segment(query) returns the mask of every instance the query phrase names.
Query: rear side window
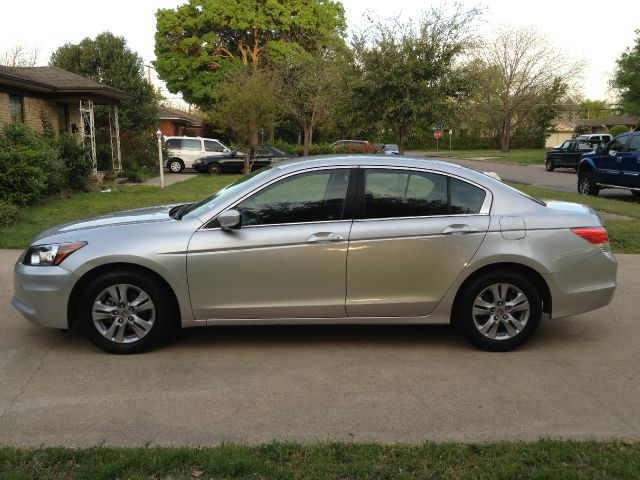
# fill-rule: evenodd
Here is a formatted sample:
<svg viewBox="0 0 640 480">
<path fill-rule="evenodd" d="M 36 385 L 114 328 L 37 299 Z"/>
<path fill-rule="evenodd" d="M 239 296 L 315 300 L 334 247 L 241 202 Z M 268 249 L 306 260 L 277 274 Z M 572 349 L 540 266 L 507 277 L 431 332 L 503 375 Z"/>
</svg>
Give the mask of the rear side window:
<svg viewBox="0 0 640 480">
<path fill-rule="evenodd" d="M 425 172 L 394 170 L 372 169 L 365 172 L 364 218 L 368 219 L 461 214 L 476 214 L 480 212 L 487 192 L 466 182 L 443 175 Z"/>
<path fill-rule="evenodd" d="M 167 148 L 172 149 L 180 149 L 181 143 L 181 139 L 175 138 L 171 139 L 168 139 L 166 142 Z"/>
<path fill-rule="evenodd" d="M 182 142 L 181 149 L 184 150 L 201 151 L 202 147 L 202 144 L 200 139 L 182 139 Z"/>
</svg>

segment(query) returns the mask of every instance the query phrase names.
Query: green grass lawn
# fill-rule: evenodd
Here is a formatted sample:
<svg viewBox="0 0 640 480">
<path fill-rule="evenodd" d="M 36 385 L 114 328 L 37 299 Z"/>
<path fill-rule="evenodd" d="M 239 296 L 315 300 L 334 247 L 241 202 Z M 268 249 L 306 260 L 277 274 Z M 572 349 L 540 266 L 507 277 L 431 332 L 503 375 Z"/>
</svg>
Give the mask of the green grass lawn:
<svg viewBox="0 0 640 480">
<path fill-rule="evenodd" d="M 439 444 L 429 443 L 417 446 L 337 443 L 308 445 L 285 443 L 273 443 L 252 447 L 226 444 L 215 448 L 108 448 L 72 449 L 56 448 L 34 449 L 0 448 L 0 478 L 7 479 L 146 479 L 377 479 L 417 479 L 440 478 L 467 479 L 565 479 L 608 478 L 631 479 L 640 476 L 640 443 L 542 440 L 534 443 L 508 442 L 481 444 Z"/>
<path fill-rule="evenodd" d="M 0 228 L 0 248 L 24 248 L 35 235 L 45 229 L 58 224 L 74 220 L 112 212 L 148 206 L 196 201 L 207 196 L 239 178 L 238 174 L 218 176 L 201 175 L 184 182 L 177 183 L 164 189 L 153 186 L 133 185 L 135 186 L 122 185 L 104 186 L 103 189 L 111 189 L 111 192 L 103 193 L 99 191 L 86 193 L 77 193 L 34 206 L 21 209 L 21 222 L 14 226 Z"/>
<path fill-rule="evenodd" d="M 504 153 L 499 150 L 441 150 L 437 151 L 430 151 L 425 153 L 431 156 L 460 158 L 489 157 L 495 157 L 490 160 L 497 161 L 521 164 L 544 164 L 546 149 L 515 149 L 509 152 Z"/>
</svg>

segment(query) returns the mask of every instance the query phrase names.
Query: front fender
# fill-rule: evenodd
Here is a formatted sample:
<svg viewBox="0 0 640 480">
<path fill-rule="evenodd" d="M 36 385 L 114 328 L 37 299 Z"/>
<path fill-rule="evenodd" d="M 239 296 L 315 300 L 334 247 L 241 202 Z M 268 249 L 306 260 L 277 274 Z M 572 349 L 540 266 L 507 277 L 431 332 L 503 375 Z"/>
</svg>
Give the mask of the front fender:
<svg viewBox="0 0 640 480">
<path fill-rule="evenodd" d="M 598 171 L 594 159 L 591 157 L 585 157 L 584 154 L 580 160 L 577 171 L 578 176 L 583 172 L 590 171 L 597 175 Z"/>
</svg>

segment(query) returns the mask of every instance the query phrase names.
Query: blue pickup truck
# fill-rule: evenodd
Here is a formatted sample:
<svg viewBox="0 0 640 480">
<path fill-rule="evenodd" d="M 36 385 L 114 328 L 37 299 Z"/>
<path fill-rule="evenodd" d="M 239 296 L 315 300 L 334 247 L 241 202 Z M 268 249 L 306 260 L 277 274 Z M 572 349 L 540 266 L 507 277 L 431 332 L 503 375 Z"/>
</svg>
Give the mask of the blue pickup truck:
<svg viewBox="0 0 640 480">
<path fill-rule="evenodd" d="M 602 188 L 617 188 L 628 189 L 636 196 L 640 196 L 640 132 L 627 132 L 616 137 L 603 147 L 597 147 L 595 151 L 582 155 L 578 168 L 578 192 L 587 195 L 597 195 Z"/>
</svg>

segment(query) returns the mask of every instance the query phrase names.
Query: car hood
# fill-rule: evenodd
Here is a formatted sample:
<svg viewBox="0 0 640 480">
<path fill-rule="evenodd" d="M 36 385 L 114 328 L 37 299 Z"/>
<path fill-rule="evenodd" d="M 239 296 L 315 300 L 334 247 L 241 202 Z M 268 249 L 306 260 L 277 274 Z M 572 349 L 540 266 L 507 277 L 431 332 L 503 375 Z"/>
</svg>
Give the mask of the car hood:
<svg viewBox="0 0 640 480">
<path fill-rule="evenodd" d="M 34 241 L 54 235 L 76 231 L 113 226 L 133 224 L 165 222 L 172 220 L 169 214 L 169 210 L 175 205 L 165 205 L 118 212 L 62 224 L 47 230 L 43 232 L 34 239 Z"/>
</svg>

